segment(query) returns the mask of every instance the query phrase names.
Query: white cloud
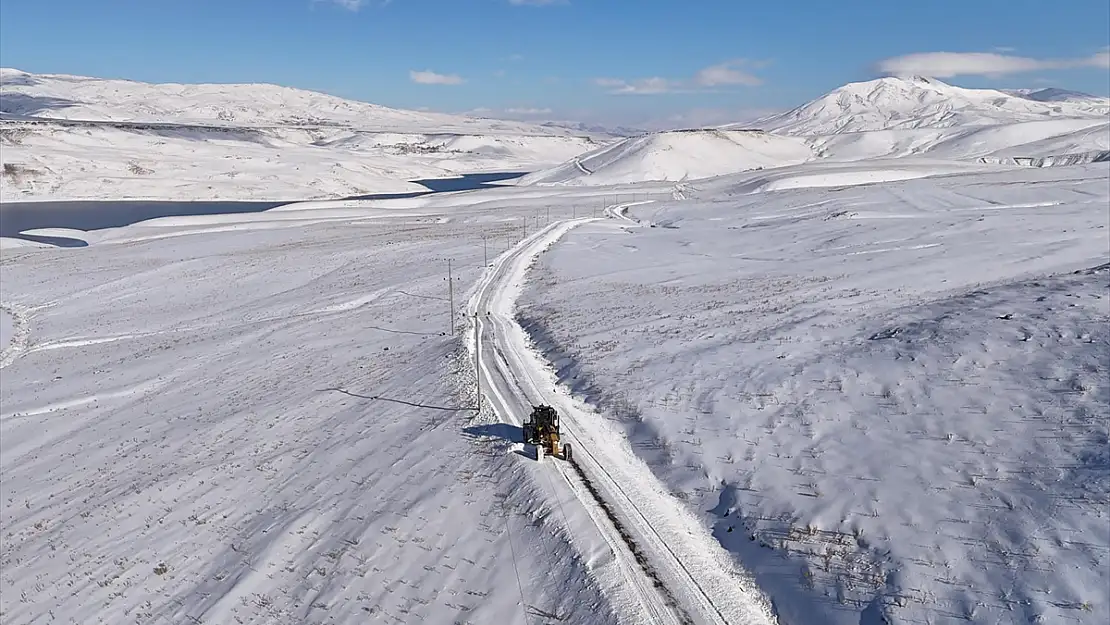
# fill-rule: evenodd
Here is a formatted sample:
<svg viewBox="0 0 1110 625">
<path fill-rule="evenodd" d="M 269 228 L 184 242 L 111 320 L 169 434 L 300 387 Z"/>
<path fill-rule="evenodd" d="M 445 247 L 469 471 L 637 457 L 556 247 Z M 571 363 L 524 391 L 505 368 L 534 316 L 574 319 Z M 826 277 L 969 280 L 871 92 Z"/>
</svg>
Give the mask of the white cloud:
<svg viewBox="0 0 1110 625">
<path fill-rule="evenodd" d="M 480 107 L 466 111 L 452 113 L 469 116 L 522 121 L 533 123 L 553 123 L 570 127 L 580 124 L 598 131 L 618 129 L 629 131 L 652 131 L 694 128 L 714 127 L 726 124 L 741 124 L 781 111 L 770 109 L 695 108 L 671 112 L 653 111 L 601 111 L 586 109 L 562 109 L 521 107 L 499 108 Z"/>
<path fill-rule="evenodd" d="M 920 75 L 942 78 L 972 75 L 994 77 L 1027 72 L 1082 67 L 1110 68 L 1110 47 L 1088 57 L 1065 59 L 1040 59 L 988 52 L 961 53 L 945 52 L 918 53 L 885 59 L 879 62 L 878 69 L 884 73 L 898 75 Z"/>
<path fill-rule="evenodd" d="M 455 85 L 465 83 L 464 79 L 457 75 L 453 74 L 442 74 L 429 70 L 420 71 L 410 70 L 410 80 L 415 83 L 422 84 Z"/>
<path fill-rule="evenodd" d="M 359 11 L 365 4 L 366 6 L 368 0 L 314 0 L 314 2 L 329 2 L 345 9 L 352 11 Z"/>
<path fill-rule="evenodd" d="M 1096 68 L 1110 70 L 1110 47 L 1108 47 L 1088 58 L 1086 64 Z"/>
<path fill-rule="evenodd" d="M 766 62 L 753 62 L 743 59 L 735 59 L 701 69 L 690 80 L 678 80 L 658 77 L 630 80 L 611 78 L 597 78 L 593 81 L 595 85 L 605 88 L 612 94 L 643 94 L 686 93 L 718 87 L 739 85 L 756 86 L 764 83 L 761 79 L 742 69 L 741 66 L 764 66 Z"/>
<path fill-rule="evenodd" d="M 608 89 L 610 93 L 619 94 L 658 94 L 672 92 L 676 90 L 678 86 L 670 81 L 659 76 L 631 81 L 611 78 L 598 78 L 594 80 L 594 84 Z"/>
<path fill-rule="evenodd" d="M 477 107 L 458 114 L 470 116 L 501 118 L 512 119 L 534 119 L 538 117 L 545 117 L 553 114 L 553 109 L 549 108 L 521 107 L 512 107 L 501 109 L 496 109 L 488 107 Z"/>
<path fill-rule="evenodd" d="M 708 67 L 701 70 L 695 75 L 694 82 L 699 85 L 709 87 L 724 85 L 738 85 L 757 86 L 762 84 L 762 80 L 739 67 L 745 64 L 745 60 L 734 60 Z"/>
</svg>

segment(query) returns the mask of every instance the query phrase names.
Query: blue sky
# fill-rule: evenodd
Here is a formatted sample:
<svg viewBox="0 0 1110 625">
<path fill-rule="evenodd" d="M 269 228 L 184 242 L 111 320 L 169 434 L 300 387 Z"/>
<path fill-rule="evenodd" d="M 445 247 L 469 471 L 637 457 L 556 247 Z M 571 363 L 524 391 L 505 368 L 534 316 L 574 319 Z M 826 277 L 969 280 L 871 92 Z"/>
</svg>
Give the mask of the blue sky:
<svg viewBox="0 0 1110 625">
<path fill-rule="evenodd" d="M 904 72 L 928 74 L 965 86 L 1020 87 L 1055 86 L 1105 95 L 1110 91 L 1110 3 L 1105 0 L 929 0 L 873 0 L 749 2 L 738 0 L 192 0 L 4 0 L 0 6 L 0 65 L 41 73 L 66 73 L 162 82 L 274 82 L 392 106 L 526 118 L 570 119 L 633 124 L 731 121 L 749 112 L 789 108 L 847 82 Z"/>
</svg>

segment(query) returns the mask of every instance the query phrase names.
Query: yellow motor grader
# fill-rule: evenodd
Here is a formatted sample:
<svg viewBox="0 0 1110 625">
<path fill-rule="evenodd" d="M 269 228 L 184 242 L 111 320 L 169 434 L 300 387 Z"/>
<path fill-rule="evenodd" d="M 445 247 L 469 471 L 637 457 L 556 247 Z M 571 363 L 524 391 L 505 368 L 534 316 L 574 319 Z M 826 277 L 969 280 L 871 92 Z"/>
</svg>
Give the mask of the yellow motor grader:
<svg viewBox="0 0 1110 625">
<path fill-rule="evenodd" d="M 534 406 L 531 414 L 526 420 L 523 425 L 524 443 L 535 446 L 537 460 L 542 460 L 545 453 L 568 461 L 572 459 L 570 444 L 562 444 L 560 435 L 559 415 L 553 407 L 545 405 Z"/>
</svg>

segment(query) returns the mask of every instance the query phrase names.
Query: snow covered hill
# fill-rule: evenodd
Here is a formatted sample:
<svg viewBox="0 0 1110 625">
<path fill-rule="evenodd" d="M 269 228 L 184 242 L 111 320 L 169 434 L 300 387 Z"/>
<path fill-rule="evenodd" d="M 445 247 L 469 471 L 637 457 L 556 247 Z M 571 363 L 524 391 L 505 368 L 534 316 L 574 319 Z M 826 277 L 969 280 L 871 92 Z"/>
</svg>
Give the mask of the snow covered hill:
<svg viewBox="0 0 1110 625">
<path fill-rule="evenodd" d="M 3 171 L 0 188 L 4 201 L 55 199 L 245 199 L 294 200 L 427 190 L 409 181 L 487 171 L 530 171 L 560 163 L 607 140 L 559 127 L 392 109 L 307 91 L 271 85 L 160 85 L 72 76 L 36 75 L 4 68 L 0 74 L 0 140 Z"/>
<path fill-rule="evenodd" d="M 804 162 L 813 158 L 813 151 L 802 141 L 792 137 L 781 137 L 757 131 L 721 130 L 695 130 L 652 133 L 622 140 L 597 149 L 556 167 L 527 176 L 519 180 L 518 184 L 606 185 L 650 181 L 677 181 L 702 178 L 753 169 L 760 169 Z"/>
<path fill-rule="evenodd" d="M 767 117 L 745 125 L 787 135 L 804 136 L 827 135 L 849 132 L 907 129 L 967 127 L 1006 124 L 1054 119 L 1085 119 L 1105 121 L 1110 111 L 1110 100 L 1065 100 L 1040 101 L 1035 98 L 1018 96 L 991 89 L 971 89 L 954 86 L 935 79 L 919 77 L 906 78 L 887 77 L 869 81 L 847 84 L 813 101 L 787 112 Z"/>
</svg>

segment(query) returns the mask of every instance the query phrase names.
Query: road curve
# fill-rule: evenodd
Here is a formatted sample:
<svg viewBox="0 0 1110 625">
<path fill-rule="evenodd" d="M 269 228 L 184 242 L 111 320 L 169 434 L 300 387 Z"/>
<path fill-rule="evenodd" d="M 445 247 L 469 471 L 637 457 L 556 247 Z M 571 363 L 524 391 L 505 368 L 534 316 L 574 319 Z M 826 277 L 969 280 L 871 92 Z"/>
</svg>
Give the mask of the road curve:
<svg viewBox="0 0 1110 625">
<path fill-rule="evenodd" d="M 632 450 L 624 436 L 589 407 L 573 399 L 557 381 L 549 364 L 537 353 L 525 331 L 515 320 L 514 307 L 525 283 L 527 271 L 535 258 L 573 228 L 598 219 L 584 218 L 556 222 L 533 234 L 497 259 L 481 278 L 468 304 L 468 315 L 475 319 L 477 352 L 475 360 L 485 397 L 500 420 L 519 425 L 535 403 L 554 405 L 561 415 L 565 441 L 573 445 L 576 468 L 556 459 L 547 459 L 542 469 L 556 473 L 555 483 L 583 507 L 611 550 L 621 580 L 612 587 L 616 606 L 631 623 L 711 625 L 774 625 L 769 603 L 746 573 L 736 569 L 731 558 L 706 530 L 699 520 L 670 495 Z"/>
</svg>

